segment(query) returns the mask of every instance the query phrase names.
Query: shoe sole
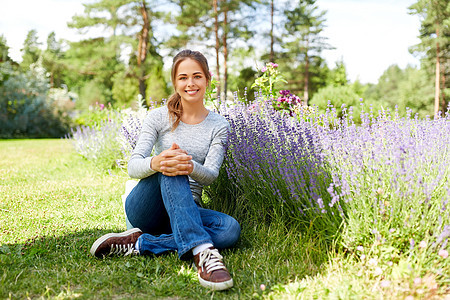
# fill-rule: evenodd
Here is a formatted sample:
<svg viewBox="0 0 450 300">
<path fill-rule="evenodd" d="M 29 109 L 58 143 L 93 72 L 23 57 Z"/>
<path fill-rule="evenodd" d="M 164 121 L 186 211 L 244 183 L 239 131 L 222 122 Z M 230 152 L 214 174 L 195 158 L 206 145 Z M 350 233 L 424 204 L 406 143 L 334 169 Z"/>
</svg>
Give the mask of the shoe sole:
<svg viewBox="0 0 450 300">
<path fill-rule="evenodd" d="M 204 287 L 209 288 L 213 290 L 218 291 L 225 290 L 230 288 L 233 287 L 234 283 L 233 284 L 233 279 L 223 282 L 213 282 L 207 281 L 198 276 L 200 284 Z"/>
<path fill-rule="evenodd" d="M 127 236 L 133 234 L 133 233 L 142 232 L 139 228 L 135 228 L 131 229 L 121 233 L 112 233 L 106 234 L 96 240 L 92 246 L 90 250 L 90 252 L 93 256 L 97 257 L 95 254 L 95 253 L 97 249 L 103 242 L 112 237 L 118 237 Z"/>
</svg>

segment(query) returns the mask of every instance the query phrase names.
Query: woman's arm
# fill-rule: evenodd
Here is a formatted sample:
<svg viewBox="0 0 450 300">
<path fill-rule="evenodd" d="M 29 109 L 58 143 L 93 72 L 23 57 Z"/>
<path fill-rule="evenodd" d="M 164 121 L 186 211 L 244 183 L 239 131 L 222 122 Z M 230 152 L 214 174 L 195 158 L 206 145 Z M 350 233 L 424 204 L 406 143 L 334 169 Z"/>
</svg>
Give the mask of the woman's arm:
<svg viewBox="0 0 450 300">
<path fill-rule="evenodd" d="M 140 179 L 153 175 L 156 171 L 151 168 L 151 163 L 153 156 L 151 156 L 154 145 L 158 137 L 158 129 L 157 125 L 160 120 L 159 114 L 154 110 L 149 112 L 144 121 L 138 140 L 134 149 L 131 157 L 128 163 L 128 172 L 130 177 Z"/>
<path fill-rule="evenodd" d="M 204 186 L 210 185 L 218 176 L 224 157 L 225 151 L 225 146 L 229 130 L 229 126 L 227 123 L 225 127 L 224 125 L 216 134 L 211 142 L 209 150 L 203 165 L 197 162 L 193 161 L 193 170 L 190 176 L 195 181 Z"/>
</svg>

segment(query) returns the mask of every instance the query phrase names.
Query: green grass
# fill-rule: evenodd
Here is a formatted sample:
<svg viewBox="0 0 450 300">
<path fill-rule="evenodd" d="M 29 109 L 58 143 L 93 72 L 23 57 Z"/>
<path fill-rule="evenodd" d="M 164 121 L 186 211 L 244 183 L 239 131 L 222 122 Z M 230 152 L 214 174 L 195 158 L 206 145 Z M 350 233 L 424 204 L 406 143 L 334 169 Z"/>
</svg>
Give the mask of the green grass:
<svg viewBox="0 0 450 300">
<path fill-rule="evenodd" d="M 23 299 L 27 298 L 66 299 L 78 298 L 83 299 L 148 299 L 152 298 L 165 299 L 240 299 L 273 297 L 274 292 L 281 296 L 278 288 L 296 280 L 317 275 L 328 260 L 328 248 L 315 233 L 301 232 L 292 226 L 287 227 L 281 222 L 275 222 L 271 225 L 260 224 L 257 219 L 249 220 L 239 220 L 242 226 L 242 237 L 235 248 L 222 251 L 229 269 L 235 281 L 235 287 L 228 291 L 213 292 L 201 287 L 189 261 L 180 261 L 175 253 L 160 256 L 120 257 L 99 260 L 90 256 L 89 250 L 93 242 L 102 234 L 126 230 L 121 199 L 127 175 L 118 169 L 110 174 L 100 170 L 77 155 L 68 140 L 2 140 L 0 147 L 0 299 Z M 265 290 L 261 290 L 261 284 L 265 285 Z"/>
<path fill-rule="evenodd" d="M 342 246 L 327 245 L 320 233 L 274 218 L 270 224 L 264 224 L 259 217 L 248 213 L 240 213 L 234 208 L 224 208 L 234 212 L 242 226 L 242 236 L 235 248 L 222 251 L 236 285 L 228 291 L 214 292 L 200 286 L 190 261 L 180 261 L 175 253 L 160 256 L 116 257 L 101 260 L 90 256 L 89 250 L 93 242 L 102 234 L 126 230 L 121 199 L 128 176 L 118 169 L 110 173 L 101 170 L 77 155 L 68 140 L 3 140 L 0 144 L 0 299 L 257 299 L 405 299 L 408 295 L 418 299 L 450 299 L 448 260 L 420 249 L 414 255 L 394 253 L 376 241 L 359 253 L 348 253 Z"/>
</svg>

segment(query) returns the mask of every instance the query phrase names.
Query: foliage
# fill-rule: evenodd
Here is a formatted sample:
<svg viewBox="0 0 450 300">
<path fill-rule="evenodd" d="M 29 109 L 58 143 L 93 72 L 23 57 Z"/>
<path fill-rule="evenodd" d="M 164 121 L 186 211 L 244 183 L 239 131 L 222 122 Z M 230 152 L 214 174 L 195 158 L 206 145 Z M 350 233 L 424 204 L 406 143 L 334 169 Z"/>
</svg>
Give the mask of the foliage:
<svg viewBox="0 0 450 300">
<path fill-rule="evenodd" d="M 311 66 L 321 66 L 321 52 L 326 49 L 333 49 L 326 41 L 327 38 L 323 37 L 321 34 L 325 26 L 325 11 L 319 11 L 318 7 L 315 0 L 308 1 L 298 1 L 294 6 L 286 9 L 285 13 L 287 20 L 285 24 L 285 28 L 287 32 L 284 36 L 283 48 L 287 51 L 290 62 L 297 70 L 301 69 L 301 72 L 303 81 L 304 100 L 307 105 L 310 97 L 310 83 L 315 74 L 310 69 Z M 298 66 L 298 62 L 301 62 L 301 68 Z"/>
<path fill-rule="evenodd" d="M 221 100 L 219 98 L 218 100 L 217 90 L 218 84 L 219 86 L 219 81 L 214 78 L 214 75 L 211 74 L 211 79 L 209 84 L 206 90 L 204 97 L 205 106 L 212 108 L 218 109 L 219 103 L 217 102 Z"/>
<path fill-rule="evenodd" d="M 75 124 L 79 126 L 83 126 L 96 128 L 100 128 L 103 122 L 109 122 L 113 120 L 115 121 L 120 119 L 120 114 L 114 109 L 110 103 L 106 105 L 97 102 L 95 105 L 89 107 L 88 110 L 84 111 L 75 118 L 74 119 Z"/>
<path fill-rule="evenodd" d="M 411 109 L 413 114 L 417 114 L 421 117 L 428 115 L 433 115 L 433 83 L 427 79 L 426 73 L 423 69 L 419 69 L 409 66 L 404 69 L 399 68 L 397 65 L 392 65 L 381 75 L 376 85 L 366 90 L 362 96 L 370 102 L 377 102 L 384 106 L 394 107 L 398 106 L 400 114 L 405 115 L 407 108 Z"/>
<path fill-rule="evenodd" d="M 345 65 L 343 61 L 341 60 L 342 61 L 337 61 L 334 69 L 330 70 L 327 82 L 327 85 L 342 86 L 346 86 L 349 82 L 349 81 L 347 77 L 347 73 Z"/>
<path fill-rule="evenodd" d="M 135 145 L 147 111 L 143 106 L 144 102 L 142 98 L 139 98 L 137 110 L 127 109 L 113 109 L 112 105 L 105 106 L 99 103 L 96 107 L 91 107 L 89 113 L 80 116 L 77 120 L 81 125 L 71 130 L 71 135 L 66 137 L 72 140 L 75 150 L 82 156 L 89 161 L 93 162 L 100 170 L 108 170 L 119 166 L 121 167 L 126 166 L 127 162 L 130 157 Z"/>
<path fill-rule="evenodd" d="M 96 127 L 82 126 L 72 129 L 71 136 L 75 149 L 81 156 L 92 162 L 101 170 L 106 170 L 114 168 L 116 165 L 116 161 L 122 157 L 122 154 L 120 150 L 119 136 L 121 123 L 111 120 L 96 123 Z"/>
<path fill-rule="evenodd" d="M 321 152 L 315 124 L 302 120 L 297 122 L 295 118 L 290 118 L 268 106 L 261 105 L 255 106 L 238 105 L 221 111 L 228 120 L 231 126 L 228 142 L 228 149 L 225 161 L 225 171 L 222 175 L 237 192 L 237 198 L 244 200 L 245 204 L 239 202 L 238 205 L 243 205 L 251 214 L 260 216 L 261 220 L 269 220 L 278 217 L 288 220 L 293 220 L 307 227 L 312 226 L 315 230 L 319 230 L 323 236 L 331 239 L 336 233 L 341 224 L 343 215 L 342 207 L 338 206 L 330 207 L 331 199 L 327 191 L 331 178 L 327 171 L 326 162 L 321 156 Z M 209 190 L 212 194 L 211 198 L 217 201 L 225 201 L 221 195 L 227 194 L 222 190 L 216 190 L 214 186 Z"/>
<path fill-rule="evenodd" d="M 272 62 L 268 62 L 265 66 L 261 68 L 262 75 L 255 79 L 255 81 L 250 88 L 254 88 L 259 89 L 262 96 L 268 99 L 276 99 L 278 91 L 275 86 L 281 83 L 288 83 L 283 77 L 278 69 L 278 64 Z"/>
<path fill-rule="evenodd" d="M 256 89 L 251 87 L 255 80 L 258 73 L 251 67 L 247 67 L 240 70 L 238 76 L 229 76 L 230 86 L 230 90 L 236 91 L 237 95 L 236 97 L 243 101 L 253 102 L 255 99 L 255 93 L 257 93 Z"/>
<path fill-rule="evenodd" d="M 61 41 L 57 41 L 55 33 L 51 32 L 47 38 L 47 46 L 46 50 L 42 54 L 42 62 L 43 66 L 49 74 L 50 78 L 50 86 L 58 88 L 62 87 L 64 82 L 63 73 L 66 67 L 63 62 L 64 56 L 63 46 Z"/>
<path fill-rule="evenodd" d="M 100 87 L 100 92 L 112 90 L 112 93 L 102 93 L 98 99 L 88 99 L 89 93 L 79 96 L 83 101 L 87 103 L 86 107 L 98 101 L 102 103 L 110 102 L 118 106 L 125 104 L 130 105 L 137 97 L 136 89 L 144 99 L 152 98 L 159 101 L 168 95 L 167 84 L 162 74 L 163 61 L 156 48 L 156 42 L 153 32 L 152 24 L 165 15 L 156 9 L 161 6 L 146 1 L 126 0 L 117 0 L 107 1 L 99 0 L 85 5 L 85 11 L 83 15 L 73 17 L 68 26 L 75 28 L 88 30 L 98 26 L 104 27 L 110 34 L 103 39 L 95 38 L 87 39 L 71 46 L 76 52 L 75 61 L 84 60 L 91 61 L 87 74 L 99 74 L 100 80 L 95 80 L 94 85 Z M 103 47 L 107 49 L 106 53 L 92 51 L 88 52 L 80 48 L 86 45 L 94 45 L 99 42 L 105 43 Z M 88 76 L 79 83 L 80 88 L 92 82 L 92 78 Z M 77 66 L 77 71 L 82 74 L 86 74 L 85 66 Z M 107 54 L 109 58 L 102 58 Z M 107 61 L 107 66 L 102 65 Z"/>
<path fill-rule="evenodd" d="M 64 82 L 69 86 L 71 90 L 79 94 L 78 100 L 76 104 L 78 109 L 86 109 L 97 102 L 105 104 L 112 101 L 113 76 L 125 68 L 119 62 L 114 44 L 107 39 L 100 38 L 70 43 L 70 47 L 65 54 L 64 63 L 69 67 L 64 70 Z"/>
<path fill-rule="evenodd" d="M 13 61 L 12 60 L 9 56 L 9 47 L 7 44 L 5 37 L 2 35 L 0 35 L 0 63 L 9 62 Z"/>
<path fill-rule="evenodd" d="M 0 118 L 2 126 L 0 128 L 0 136 L 3 138 L 33 137 L 37 138 L 48 137 L 62 137 L 68 130 L 69 122 L 57 105 L 59 103 L 48 96 L 49 88 L 48 80 L 45 76 L 45 71 L 39 63 L 31 65 L 30 69 L 26 72 L 20 72 L 14 69 L 13 65 L 9 62 L 0 64 Z"/>
<path fill-rule="evenodd" d="M 410 14 L 415 14 L 421 16 L 420 39 L 420 43 L 412 47 L 410 51 L 417 54 L 422 54 L 422 61 L 423 69 L 427 70 L 430 78 L 435 78 L 435 87 L 436 91 L 435 106 L 435 113 L 439 110 L 442 112 L 446 111 L 449 102 L 445 95 L 449 93 L 450 85 L 447 79 L 450 72 L 450 50 L 450 24 L 448 21 L 450 18 L 450 3 L 445 0 L 428 1 L 424 0 L 419 0 L 409 7 Z"/>
<path fill-rule="evenodd" d="M 113 75 L 113 79 L 112 96 L 115 100 L 116 106 L 120 107 L 121 106 L 125 106 L 130 103 L 130 99 L 136 99 L 139 94 L 139 88 L 138 81 L 135 77 L 127 76 L 125 71 L 117 73 Z"/>
<path fill-rule="evenodd" d="M 153 56 L 146 59 L 151 65 L 148 69 L 146 76 L 149 78 L 146 81 L 146 93 L 144 98 L 150 100 L 146 104 L 149 106 L 153 105 L 153 102 L 157 102 L 161 105 L 164 101 L 164 99 L 167 99 L 170 93 L 165 77 L 163 73 L 163 66 L 162 57 L 157 57 Z M 128 103 L 135 101 L 136 97 L 129 99 Z"/>
<path fill-rule="evenodd" d="M 28 32 L 22 49 L 20 50 L 23 52 L 22 61 L 20 64 L 22 69 L 24 70 L 28 70 L 32 64 L 36 63 L 41 55 L 42 50 L 38 47 L 42 44 L 38 41 L 37 31 L 33 29 Z"/>
<path fill-rule="evenodd" d="M 326 237 L 332 237 L 340 250 L 352 254 L 351 264 L 356 263 L 355 268 L 368 269 L 366 281 L 380 281 L 384 278 L 393 282 L 393 286 L 405 284 L 409 280 L 431 276 L 435 285 L 445 285 L 445 274 L 450 271 L 450 262 L 446 259 L 450 234 L 450 210 L 448 204 L 450 192 L 447 186 L 450 162 L 448 137 L 450 133 L 450 114 L 433 120 L 410 117 L 400 118 L 398 111 L 380 110 L 377 116 L 373 111 L 362 110 L 361 125 L 355 125 L 350 116 L 338 117 L 334 109 L 330 108 L 325 115 L 314 115 L 309 120 L 283 119 L 275 113 L 244 106 L 221 108 L 232 127 L 225 161 L 219 179 L 207 189 L 210 198 L 245 218 L 256 215 L 267 221 L 280 216 L 297 224 L 304 224 L 306 231 L 313 230 Z M 302 292 L 303 286 L 293 291 L 294 295 Z M 405 268 L 408 264 L 415 267 L 411 269 Z M 433 287 L 429 294 L 437 292 Z M 395 294 L 393 289 L 385 289 Z"/>
<path fill-rule="evenodd" d="M 294 116 L 295 113 L 306 108 L 300 98 L 292 93 L 288 90 L 279 90 L 275 87 L 280 85 L 278 83 L 288 83 L 281 74 L 278 69 L 278 64 L 270 62 L 266 64 L 266 66 L 261 69 L 262 75 L 256 79 L 251 88 L 259 89 L 259 96 L 256 101 L 263 102 L 267 101 L 271 103 L 272 107 L 276 110 L 286 113 L 290 116 Z M 244 99 L 243 102 L 249 102 Z"/>
<path fill-rule="evenodd" d="M 352 107 L 352 112 L 353 120 L 357 123 L 361 123 L 360 117 L 361 107 L 360 109 L 361 100 L 360 102 L 361 96 L 356 94 L 352 87 L 347 85 L 339 86 L 332 85 L 328 85 L 317 92 L 310 101 L 311 105 L 316 105 L 321 113 L 325 113 L 326 110 L 330 108 L 330 105 L 335 109 L 338 116 L 342 118 L 344 111 L 343 112 L 344 107 L 348 112 L 348 108 Z"/>
</svg>

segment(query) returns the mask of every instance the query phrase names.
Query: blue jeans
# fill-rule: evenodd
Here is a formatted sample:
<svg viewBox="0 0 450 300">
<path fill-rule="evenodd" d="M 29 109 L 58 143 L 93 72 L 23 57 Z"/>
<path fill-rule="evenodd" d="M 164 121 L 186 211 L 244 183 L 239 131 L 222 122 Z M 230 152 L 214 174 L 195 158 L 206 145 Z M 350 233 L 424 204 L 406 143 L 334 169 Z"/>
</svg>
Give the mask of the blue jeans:
<svg viewBox="0 0 450 300">
<path fill-rule="evenodd" d="M 166 176 L 161 173 L 157 173 L 141 180 L 126 198 L 125 209 L 127 220 L 132 227 L 141 229 L 144 233 L 138 238 L 139 250 L 142 255 L 148 252 L 155 254 L 159 254 L 169 251 L 177 251 L 180 258 L 190 257 L 192 248 L 205 243 L 211 243 L 217 248 L 225 248 L 233 246 L 237 241 L 240 235 L 240 225 L 234 218 L 219 212 L 199 207 L 194 201 L 187 176 Z"/>
</svg>

